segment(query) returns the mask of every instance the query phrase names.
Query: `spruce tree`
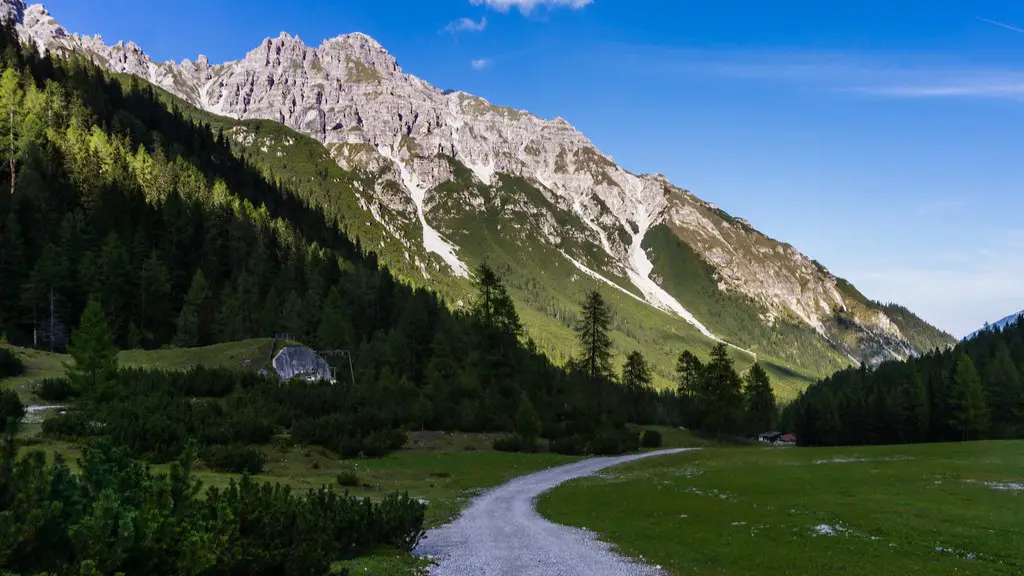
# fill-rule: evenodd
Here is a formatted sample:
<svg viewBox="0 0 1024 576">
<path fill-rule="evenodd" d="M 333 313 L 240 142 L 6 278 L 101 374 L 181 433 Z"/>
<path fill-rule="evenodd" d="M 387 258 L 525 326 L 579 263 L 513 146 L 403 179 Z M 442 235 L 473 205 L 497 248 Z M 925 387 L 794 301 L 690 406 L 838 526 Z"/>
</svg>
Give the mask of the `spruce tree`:
<svg viewBox="0 0 1024 576">
<path fill-rule="evenodd" d="M 515 417 L 514 426 L 516 434 L 530 447 L 534 446 L 540 433 L 541 425 L 540 420 L 536 411 L 528 396 L 523 392 L 520 396 L 518 408 Z"/>
<path fill-rule="evenodd" d="M 1024 417 L 1024 384 L 1005 341 L 1001 340 L 996 345 L 994 356 L 989 362 L 985 371 L 985 389 L 991 416 L 991 432 L 994 437 L 1005 438 L 1013 438 Z"/>
<path fill-rule="evenodd" d="M 173 343 L 180 347 L 194 347 L 205 343 L 204 336 L 208 331 L 208 321 L 206 313 L 210 296 L 209 289 L 202 271 L 198 270 L 193 278 L 177 321 L 177 334 Z"/>
<path fill-rule="evenodd" d="M 139 328 L 145 340 L 156 343 L 166 341 L 165 328 L 169 311 L 168 302 L 171 296 L 171 285 L 170 278 L 167 268 L 153 250 L 143 265 L 140 277 L 140 309 Z"/>
<path fill-rule="evenodd" d="M 775 396 L 768 375 L 759 363 L 755 362 L 745 377 L 743 391 L 746 428 L 748 434 L 757 434 L 771 430 L 774 426 L 777 406 Z"/>
<path fill-rule="evenodd" d="M 647 393 L 652 383 L 652 376 L 651 371 L 642 353 L 634 350 L 627 358 L 622 370 L 621 382 L 629 398 L 631 405 L 631 417 L 634 423 L 647 423 L 652 418 L 651 411 L 647 405 Z"/>
<path fill-rule="evenodd" d="M 731 434 L 739 432 L 739 426 L 742 414 L 743 400 L 741 379 L 735 370 L 731 359 L 724 344 L 719 343 L 714 347 L 697 395 L 696 407 L 704 413 L 704 428 L 710 432 Z"/>
<path fill-rule="evenodd" d="M 84 394 L 105 394 L 116 379 L 117 367 L 117 350 L 113 342 L 102 307 L 97 300 L 91 300 L 82 315 L 78 329 L 73 332 L 69 349 L 72 362 L 65 365 L 66 374 L 72 386 Z"/>
<path fill-rule="evenodd" d="M 0 233 L 0 276 L 3 280 L 0 284 L 0 335 L 14 326 L 16 319 L 16 311 L 20 302 L 20 290 L 25 272 L 23 241 L 21 229 L 16 214 L 12 211 L 6 220 Z"/>
<path fill-rule="evenodd" d="M 609 333 L 611 325 L 611 311 L 601 295 L 598 291 L 594 290 L 588 293 L 582 307 L 581 316 L 576 329 L 578 338 L 583 354 L 579 364 L 592 384 L 596 384 L 603 380 L 611 379 L 612 373 L 611 361 L 612 357 L 612 341 Z"/>
<path fill-rule="evenodd" d="M 989 423 L 989 414 L 980 377 L 973 362 L 965 352 L 961 351 L 956 363 L 955 368 L 951 401 L 952 413 L 952 425 L 960 432 L 962 440 L 977 439 L 987 431 Z"/>
<path fill-rule="evenodd" d="M 475 272 L 474 283 L 477 293 L 477 298 L 472 309 L 472 313 L 484 326 L 493 331 L 518 338 L 522 335 L 522 325 L 511 298 L 497 273 L 486 263 L 480 263 Z"/>
</svg>

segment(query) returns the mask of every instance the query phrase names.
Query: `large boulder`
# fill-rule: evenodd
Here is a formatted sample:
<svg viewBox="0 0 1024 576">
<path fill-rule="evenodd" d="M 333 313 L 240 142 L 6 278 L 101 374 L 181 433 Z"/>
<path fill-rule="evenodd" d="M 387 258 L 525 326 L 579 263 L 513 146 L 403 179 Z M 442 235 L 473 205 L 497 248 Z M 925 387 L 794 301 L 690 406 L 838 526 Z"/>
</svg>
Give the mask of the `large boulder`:
<svg viewBox="0 0 1024 576">
<path fill-rule="evenodd" d="M 310 348 L 305 346 L 289 346 L 282 349 L 273 359 L 273 366 L 278 375 L 283 379 L 288 380 L 294 378 L 303 378 L 310 381 L 325 380 L 334 383 L 333 371 L 329 363 Z"/>
</svg>

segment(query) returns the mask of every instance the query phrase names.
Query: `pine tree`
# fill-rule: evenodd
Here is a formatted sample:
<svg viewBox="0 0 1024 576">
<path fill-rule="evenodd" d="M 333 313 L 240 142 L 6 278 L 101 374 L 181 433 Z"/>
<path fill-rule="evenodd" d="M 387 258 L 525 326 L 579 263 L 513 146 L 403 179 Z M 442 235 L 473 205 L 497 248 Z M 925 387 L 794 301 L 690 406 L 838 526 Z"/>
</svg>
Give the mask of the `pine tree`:
<svg viewBox="0 0 1024 576">
<path fill-rule="evenodd" d="M 202 271 L 198 270 L 193 278 L 177 321 L 177 333 L 174 341 L 175 345 L 182 347 L 194 347 L 205 343 L 204 335 L 208 333 L 208 320 L 207 315 L 208 303 L 210 296 L 209 289 Z"/>
<path fill-rule="evenodd" d="M 24 280 L 23 274 L 25 273 L 23 240 L 21 229 L 16 214 L 12 211 L 6 220 L 0 233 L 0 276 L 3 280 L 0 284 L 0 335 L 14 326 L 21 298 L 19 292 Z"/>
<path fill-rule="evenodd" d="M 531 446 L 535 445 L 537 439 L 540 432 L 541 425 L 540 420 L 536 411 L 528 396 L 523 392 L 520 396 L 519 403 L 514 422 L 515 433 L 527 444 Z"/>
<path fill-rule="evenodd" d="M 747 434 L 756 434 L 771 430 L 774 426 L 777 407 L 774 393 L 772 389 L 768 375 L 756 361 L 745 376 L 743 389 L 746 426 Z"/>
<path fill-rule="evenodd" d="M 65 365 L 66 374 L 73 387 L 85 394 L 105 394 L 115 381 L 117 370 L 117 350 L 114 345 L 101 305 L 95 300 L 91 300 L 87 306 L 81 318 L 78 329 L 73 332 L 69 349 L 72 362 Z"/>
<path fill-rule="evenodd" d="M 152 342 L 159 342 L 166 341 L 165 328 L 168 315 L 168 302 L 172 292 L 169 274 L 167 268 L 159 258 L 154 250 L 143 265 L 140 277 L 140 309 L 139 329 L 144 338 Z"/>
<path fill-rule="evenodd" d="M 588 293 L 581 312 L 581 316 L 576 329 L 579 342 L 583 352 L 580 365 L 586 375 L 593 385 L 612 378 L 612 341 L 609 334 L 611 325 L 611 311 L 599 292 L 595 290 Z"/>
<path fill-rule="evenodd" d="M 951 402 L 953 412 L 951 424 L 960 432 L 962 440 L 970 440 L 972 436 L 976 439 L 986 432 L 989 424 L 989 414 L 985 399 L 980 376 L 969 356 L 961 350 L 959 357 L 956 361 Z"/>
<path fill-rule="evenodd" d="M 710 361 L 706 367 L 696 401 L 697 408 L 703 412 L 704 428 L 713 433 L 738 433 L 743 407 L 742 382 L 734 368 L 732 360 L 728 355 L 726 345 L 719 343 L 713 348 Z"/>
<path fill-rule="evenodd" d="M 994 356 L 985 369 L 985 389 L 991 416 L 991 432 L 994 437 L 1011 438 L 1015 436 L 1019 425 L 1024 419 L 1024 383 L 1011 355 L 1010 350 L 1005 341 L 1001 340 L 996 344 Z"/>
<path fill-rule="evenodd" d="M 929 401 L 924 383 L 914 366 L 909 364 L 900 365 L 901 376 L 899 384 L 898 397 L 900 404 L 899 411 L 900 421 L 898 425 L 900 433 L 898 440 L 905 443 L 922 442 L 927 441 L 929 433 L 930 420 Z"/>
<path fill-rule="evenodd" d="M 652 416 L 646 401 L 648 392 L 652 383 L 652 376 L 651 371 L 642 353 L 638 351 L 631 352 L 623 366 L 621 381 L 631 402 L 631 418 L 634 423 L 648 423 Z"/>
<path fill-rule="evenodd" d="M 99 270 L 103 277 L 96 279 L 100 291 L 93 296 L 99 296 L 106 317 L 110 327 L 112 338 L 117 341 L 127 334 L 133 279 L 130 268 L 130 261 L 125 247 L 116 233 L 112 233 L 107 236 L 100 254 Z"/>
<path fill-rule="evenodd" d="M 472 309 L 472 313 L 487 329 L 518 338 L 522 333 L 522 325 L 511 298 L 497 273 L 487 263 L 481 263 L 475 271 L 474 284 L 477 291 L 477 298 Z"/>
</svg>

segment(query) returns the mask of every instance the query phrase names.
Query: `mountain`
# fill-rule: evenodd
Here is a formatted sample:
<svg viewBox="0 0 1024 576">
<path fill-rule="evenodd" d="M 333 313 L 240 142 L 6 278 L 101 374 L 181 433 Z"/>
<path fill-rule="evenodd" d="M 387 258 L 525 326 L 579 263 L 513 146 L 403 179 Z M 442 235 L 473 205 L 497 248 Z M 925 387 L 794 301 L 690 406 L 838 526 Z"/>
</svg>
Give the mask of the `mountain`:
<svg viewBox="0 0 1024 576">
<path fill-rule="evenodd" d="M 998 330 L 1002 330 L 1016 323 L 1024 314 L 1024 310 L 1015 314 L 1012 314 L 998 321 L 991 324 L 986 323 L 986 325 L 980 329 L 966 336 L 964 339 L 969 340 L 984 332 Z"/>
<path fill-rule="evenodd" d="M 616 347 L 623 353 L 634 347 L 646 351 L 662 381 L 672 378 L 674 359 L 682 347 L 705 351 L 715 340 L 730 343 L 742 363 L 758 357 L 782 377 L 803 380 L 855 363 L 876 364 L 886 359 L 903 358 L 955 340 L 909 313 L 892 313 L 791 246 L 761 234 L 753 226 L 658 175 L 632 174 L 618 165 L 564 119 L 547 120 L 458 91 L 443 91 L 402 70 L 395 58 L 371 37 L 357 33 L 338 36 L 312 48 L 289 34 L 267 39 L 239 61 L 211 65 L 203 55 L 192 61 L 156 63 L 134 42 L 107 45 L 101 38 L 68 33 L 41 5 L 26 6 L 22 0 L 0 0 L 0 14 L 15 21 L 22 39 L 52 53 L 77 53 L 112 72 L 142 78 L 170 94 L 175 108 L 203 111 L 208 122 L 219 124 L 234 146 L 280 178 L 304 182 L 307 188 L 320 187 L 319 206 L 336 214 L 337 223 L 409 283 L 436 289 L 458 305 L 467 294 L 471 267 L 486 259 L 505 275 L 532 337 L 557 358 L 570 354 L 573 314 L 579 294 L 589 286 L 601 286 L 617 308 Z M 291 158 L 310 138 L 323 148 L 303 162 L 301 177 Z M 274 121 L 293 131 L 278 130 L 259 121 Z"/>
</svg>

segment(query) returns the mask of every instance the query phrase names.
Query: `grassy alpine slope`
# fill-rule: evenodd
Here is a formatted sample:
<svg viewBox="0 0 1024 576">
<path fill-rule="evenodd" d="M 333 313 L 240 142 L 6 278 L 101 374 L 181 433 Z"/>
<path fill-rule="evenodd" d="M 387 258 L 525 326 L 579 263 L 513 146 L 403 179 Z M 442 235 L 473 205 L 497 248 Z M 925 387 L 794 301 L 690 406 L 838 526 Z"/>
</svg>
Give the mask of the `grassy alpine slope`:
<svg viewBox="0 0 1024 576">
<path fill-rule="evenodd" d="M 1024 528 L 1024 441 L 835 449 L 713 448 L 622 466 L 592 478 L 573 481 L 541 497 L 539 511 L 553 521 L 594 530 L 629 554 L 663 566 L 674 574 L 761 575 L 806 574 L 836 574 L 874 576 L 914 574 L 1013 575 L 1024 571 Z"/>
<path fill-rule="evenodd" d="M 489 187 L 473 182 L 468 168 L 448 157 L 456 178 L 428 192 L 428 213 L 433 224 L 460 247 L 459 257 L 471 267 L 485 260 L 503 274 L 524 320 L 526 331 L 550 357 L 560 363 L 572 356 L 574 343 L 571 332 L 581 293 L 596 287 L 614 307 L 617 316 L 613 330 L 618 365 L 632 349 L 641 351 L 651 361 L 657 386 L 673 385 L 676 358 L 685 349 L 705 359 L 713 343 L 682 319 L 656 309 L 584 273 L 563 256 L 560 250 L 595 270 L 625 290 L 640 294 L 636 287 L 608 265 L 607 256 L 578 233 L 589 228 L 567 206 L 556 206 L 531 184 L 519 178 L 501 174 L 497 185 Z M 286 185 L 361 246 L 374 252 L 377 259 L 404 282 L 436 291 L 453 306 L 466 301 L 471 289 L 469 282 L 443 272 L 447 266 L 435 255 L 424 252 L 418 222 L 389 209 L 371 195 L 378 175 L 342 169 L 322 144 L 277 122 L 256 119 L 238 120 L 204 112 L 154 85 L 153 91 L 166 105 L 194 121 L 208 124 L 215 133 L 222 132 L 234 151 L 261 169 L 269 180 Z M 655 272 L 663 286 L 717 334 L 741 347 L 753 351 L 770 374 L 779 397 L 791 398 L 813 381 L 849 363 L 802 325 L 783 323 L 769 328 L 759 321 L 755 306 L 742 298 L 719 291 L 711 267 L 663 226 L 654 228 L 644 245 L 654 253 Z M 537 218 L 548 211 L 564 239 L 557 249 L 538 239 L 543 223 Z M 373 203 L 384 220 L 396 225 L 403 239 L 392 237 L 365 208 Z M 736 352 L 735 359 L 741 370 L 750 367 L 752 356 Z M 425 263 L 430 278 L 425 278 L 417 261 Z M 481 211 L 468 211 L 466 207 L 477 204 L 484 206 Z M 121 75 L 125 85 L 141 80 Z"/>
</svg>

